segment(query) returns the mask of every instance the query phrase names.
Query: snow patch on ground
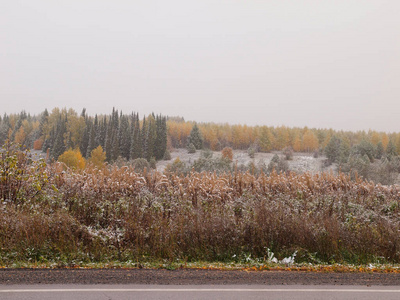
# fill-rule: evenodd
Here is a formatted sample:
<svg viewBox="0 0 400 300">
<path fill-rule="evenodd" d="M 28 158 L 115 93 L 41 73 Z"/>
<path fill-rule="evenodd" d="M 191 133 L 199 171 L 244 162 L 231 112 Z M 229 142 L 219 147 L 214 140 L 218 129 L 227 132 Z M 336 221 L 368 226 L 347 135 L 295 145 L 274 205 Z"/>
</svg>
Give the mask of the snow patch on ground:
<svg viewBox="0 0 400 300">
<path fill-rule="evenodd" d="M 293 159 L 288 161 L 290 170 L 300 173 L 308 172 L 315 173 L 323 171 L 334 171 L 334 166 L 330 166 L 329 168 L 323 168 L 323 163 L 326 158 L 322 156 L 314 158 L 312 153 L 294 153 Z M 257 165 L 261 161 L 268 165 L 275 154 L 283 157 L 282 152 L 262 153 L 256 153 L 254 159 L 250 158 L 246 150 L 233 150 L 233 163 L 237 163 L 238 166 L 243 165 L 248 165 L 252 160 Z M 187 164 L 191 164 L 200 157 L 201 151 L 197 151 L 193 154 L 189 154 L 186 149 L 174 149 L 171 153 L 171 161 L 159 161 L 157 164 L 157 171 L 163 172 L 167 164 L 172 163 L 175 159 L 179 157 L 179 159 Z M 221 156 L 221 152 L 213 151 L 213 157 L 216 158 Z"/>
</svg>

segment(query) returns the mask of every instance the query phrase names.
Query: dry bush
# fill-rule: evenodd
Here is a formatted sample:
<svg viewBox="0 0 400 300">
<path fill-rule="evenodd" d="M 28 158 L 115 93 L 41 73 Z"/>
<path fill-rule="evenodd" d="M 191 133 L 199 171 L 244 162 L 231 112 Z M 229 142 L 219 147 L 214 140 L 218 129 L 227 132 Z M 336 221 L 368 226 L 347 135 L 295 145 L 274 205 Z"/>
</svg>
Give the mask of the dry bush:
<svg viewBox="0 0 400 300">
<path fill-rule="evenodd" d="M 222 152 L 222 157 L 225 158 L 229 159 L 231 162 L 233 159 L 233 152 L 232 148 L 228 147 L 224 147 L 226 148 L 222 149 L 221 154 Z"/>
<path fill-rule="evenodd" d="M 0 200 L 7 202 L 11 202 L 15 204 L 20 204 L 34 199 L 40 195 L 43 188 L 47 183 L 47 174 L 45 168 L 46 166 L 43 160 L 36 161 L 32 159 L 28 150 L 21 150 L 20 146 L 10 143 L 8 140 L 0 151 Z"/>
<path fill-rule="evenodd" d="M 38 139 L 34 141 L 33 145 L 33 149 L 36 150 L 42 150 L 43 145 L 43 141 L 42 139 Z"/>
</svg>

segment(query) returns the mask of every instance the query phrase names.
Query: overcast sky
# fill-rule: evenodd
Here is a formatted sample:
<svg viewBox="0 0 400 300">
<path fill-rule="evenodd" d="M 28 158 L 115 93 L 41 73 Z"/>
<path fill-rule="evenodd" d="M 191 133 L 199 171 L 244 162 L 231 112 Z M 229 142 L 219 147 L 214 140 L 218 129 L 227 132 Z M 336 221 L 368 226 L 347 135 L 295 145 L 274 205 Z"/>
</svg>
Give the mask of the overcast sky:
<svg viewBox="0 0 400 300">
<path fill-rule="evenodd" d="M 126 0 L 56 0 L 2 0 L 0 6 L 0 112 L 14 113 L 23 110 L 34 114 L 55 107 L 71 107 L 80 112 L 84 106 L 90 114 L 109 113 L 114 107 L 126 113 L 136 111 L 142 114 L 151 112 L 182 116 L 187 120 L 238 123 L 252 125 L 279 125 L 358 130 L 400 131 L 400 1 L 337 0 L 293 1 L 243 0 Z"/>
</svg>

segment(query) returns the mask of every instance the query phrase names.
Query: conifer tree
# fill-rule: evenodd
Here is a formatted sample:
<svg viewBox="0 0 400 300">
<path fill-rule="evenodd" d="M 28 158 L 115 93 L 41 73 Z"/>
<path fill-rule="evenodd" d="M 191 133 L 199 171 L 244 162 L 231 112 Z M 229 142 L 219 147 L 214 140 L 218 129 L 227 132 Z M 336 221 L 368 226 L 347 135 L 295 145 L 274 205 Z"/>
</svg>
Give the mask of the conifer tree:
<svg viewBox="0 0 400 300">
<path fill-rule="evenodd" d="M 113 133 L 112 122 L 108 122 L 107 127 L 106 135 L 105 140 L 105 144 L 106 160 L 107 162 L 111 162 L 112 160 L 112 151 Z"/>
<path fill-rule="evenodd" d="M 342 140 L 336 136 L 333 136 L 330 140 L 325 148 L 325 154 L 329 161 L 333 163 L 333 162 L 337 162 L 338 158 L 339 160 L 340 153 L 340 149 L 342 142 Z"/>
<path fill-rule="evenodd" d="M 154 155 L 157 160 L 163 159 L 165 151 L 166 151 L 167 143 L 167 136 L 166 119 L 164 118 L 161 115 L 156 117 L 156 129 L 157 131 L 155 145 L 155 151 Z"/>
<path fill-rule="evenodd" d="M 91 153 L 96 147 L 97 146 L 96 143 L 96 129 L 94 125 L 94 124 L 90 126 L 89 139 L 85 157 L 88 158 L 90 157 Z"/>
<path fill-rule="evenodd" d="M 150 115 L 147 120 L 147 125 L 146 142 L 147 144 L 146 151 L 147 149 L 145 158 L 146 158 L 149 162 L 151 158 L 155 156 L 154 151 L 155 153 L 155 146 L 157 130 L 156 127 L 156 122 L 153 115 Z"/>
<path fill-rule="evenodd" d="M 88 148 L 90 135 L 91 125 L 89 121 L 86 121 L 86 124 L 82 138 L 82 139 L 79 149 L 80 147 L 80 151 L 86 159 L 87 150 Z"/>
<path fill-rule="evenodd" d="M 124 158 L 128 160 L 129 160 L 131 143 L 131 135 L 130 131 L 129 120 L 127 116 L 121 116 L 120 119 L 120 125 L 118 133 L 119 138 L 120 156 Z"/>
<path fill-rule="evenodd" d="M 393 139 L 391 139 L 388 144 L 386 152 L 387 152 L 387 155 L 393 156 L 397 156 L 398 154 L 396 150 L 396 147 L 392 140 Z"/>
<path fill-rule="evenodd" d="M 9 118 L 5 113 L 4 116 L 1 122 L 0 127 L 0 145 L 3 145 L 7 139 L 8 138 L 8 134 L 10 127 Z"/>
<path fill-rule="evenodd" d="M 375 158 L 380 159 L 381 159 L 384 153 L 384 149 L 383 145 L 381 141 L 380 140 L 377 144 L 375 154 Z"/>
<path fill-rule="evenodd" d="M 114 131 L 112 137 L 111 157 L 111 161 L 115 161 L 120 155 L 120 149 L 119 144 L 118 133 L 116 129 L 112 130 Z"/>
<path fill-rule="evenodd" d="M 197 124 L 194 124 L 188 139 L 188 145 L 192 143 L 195 147 L 197 149 L 202 149 L 203 145 L 203 139 Z"/>
<path fill-rule="evenodd" d="M 141 132 L 141 142 L 142 150 L 141 157 L 145 158 L 146 156 L 147 158 L 147 137 L 148 139 L 147 130 L 148 132 L 147 126 L 146 119 L 144 115 L 143 120 Z"/>
<path fill-rule="evenodd" d="M 40 118 L 39 126 L 38 131 L 39 136 L 42 136 L 43 134 L 43 128 L 47 125 L 48 121 L 49 114 L 47 109 L 45 109 Z"/>
<path fill-rule="evenodd" d="M 136 159 L 141 157 L 142 155 L 142 147 L 141 140 L 142 142 L 141 135 L 139 119 L 139 115 L 137 114 L 134 118 L 134 124 L 135 122 L 134 129 L 132 139 L 131 147 L 130 152 L 130 159 Z"/>
<path fill-rule="evenodd" d="M 107 120 L 108 119 L 104 118 L 103 119 L 99 121 L 98 130 L 97 129 L 96 140 L 96 144 L 102 146 L 103 150 L 105 148 L 105 144 L 107 128 Z"/>
<path fill-rule="evenodd" d="M 51 149 L 50 150 L 50 155 L 53 159 L 58 160 L 58 158 L 66 149 L 64 142 L 64 135 L 66 132 L 66 120 L 60 117 L 56 127 L 54 142 Z"/>
</svg>

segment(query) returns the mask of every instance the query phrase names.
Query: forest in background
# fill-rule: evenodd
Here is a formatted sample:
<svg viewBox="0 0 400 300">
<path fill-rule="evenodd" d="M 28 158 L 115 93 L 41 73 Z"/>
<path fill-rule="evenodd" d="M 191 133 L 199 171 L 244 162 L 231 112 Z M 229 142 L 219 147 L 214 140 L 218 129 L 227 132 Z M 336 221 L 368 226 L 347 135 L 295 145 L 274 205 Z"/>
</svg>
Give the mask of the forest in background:
<svg viewBox="0 0 400 300">
<path fill-rule="evenodd" d="M 126 159 L 144 158 L 148 160 L 153 158 L 157 160 L 162 159 L 167 146 L 167 136 L 166 117 L 152 114 L 139 120 L 139 113 L 123 114 L 114 109 L 110 115 L 101 115 L 89 116 L 84 108 L 80 115 L 75 110 L 54 108 L 51 113 L 46 110 L 39 115 L 32 116 L 24 112 L 17 114 L 5 115 L 1 118 L 0 129 L 0 144 L 4 144 L 7 139 L 20 145 L 47 153 L 49 159 L 56 160 L 64 153 L 70 149 L 78 150 L 84 158 L 89 158 L 93 150 L 100 146 L 105 152 L 107 162 L 115 161 L 119 157 Z"/>
<path fill-rule="evenodd" d="M 400 155 L 400 133 L 393 133 L 379 132 L 373 130 L 365 131 L 339 131 L 332 129 L 302 128 L 281 126 L 277 127 L 269 126 L 255 126 L 209 123 L 197 123 L 186 121 L 180 117 L 170 117 L 151 114 L 140 119 L 138 113 L 124 114 L 114 109 L 110 115 L 89 116 L 84 108 L 80 115 L 72 109 L 54 108 L 50 113 L 46 110 L 38 115 L 31 115 L 25 112 L 0 116 L 0 144 L 2 145 L 8 137 L 14 142 L 36 150 L 50 151 L 50 157 L 56 160 L 68 148 L 78 148 L 84 157 L 88 157 L 92 150 L 101 145 L 107 155 L 107 161 L 111 162 L 121 156 L 128 160 L 140 157 L 162 159 L 166 148 L 187 148 L 193 127 L 197 125 L 201 134 L 203 148 L 219 151 L 226 147 L 230 147 L 234 149 L 246 149 L 253 147 L 260 152 L 278 151 L 290 146 L 295 152 L 305 152 L 324 151 L 333 138 L 345 148 L 349 149 L 362 143 L 368 143 L 371 151 L 378 156 L 386 152 L 395 155 Z"/>
<path fill-rule="evenodd" d="M 353 178 L 357 176 L 387 185 L 398 182 L 400 170 L 400 133 L 391 133 L 372 131 L 337 131 L 329 129 L 286 127 L 234 125 L 213 123 L 198 123 L 186 121 L 181 117 L 171 117 L 152 114 L 140 117 L 138 113 L 124 114 L 115 109 L 108 115 L 98 115 L 90 116 L 84 108 L 80 114 L 72 109 L 55 108 L 49 113 L 46 109 L 42 114 L 32 116 L 24 111 L 18 114 L 4 114 L 0 119 L 0 146 L 8 140 L 29 149 L 41 150 L 46 153 L 47 161 L 60 161 L 71 167 L 84 168 L 87 162 L 100 167 L 104 162 L 115 163 L 119 166 L 130 165 L 138 169 L 155 168 L 158 160 L 170 160 L 170 152 L 175 148 L 187 148 L 190 154 L 199 149 L 217 151 L 232 150 L 247 150 L 250 157 L 254 158 L 254 153 L 279 151 L 287 160 L 291 159 L 293 152 L 312 152 L 315 158 L 323 154 L 326 158 L 323 168 L 335 162 L 337 170 L 351 174 Z M 214 159 L 205 152 L 201 159 L 188 166 L 178 160 L 168 165 L 167 169 L 187 174 L 190 170 L 228 172 L 235 168 L 231 160 Z M 273 163 L 267 166 L 264 162 L 252 162 L 245 166 L 239 166 L 242 171 L 270 173 L 274 168 L 277 172 L 289 171 L 282 158 L 276 157 Z"/>
</svg>

